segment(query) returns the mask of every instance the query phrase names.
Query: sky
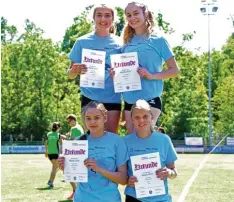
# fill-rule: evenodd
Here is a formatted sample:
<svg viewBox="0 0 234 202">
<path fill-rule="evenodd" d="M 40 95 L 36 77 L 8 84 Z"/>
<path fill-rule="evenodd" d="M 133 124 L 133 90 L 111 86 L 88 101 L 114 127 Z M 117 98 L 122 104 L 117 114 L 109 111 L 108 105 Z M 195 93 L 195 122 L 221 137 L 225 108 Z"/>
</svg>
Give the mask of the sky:
<svg viewBox="0 0 234 202">
<path fill-rule="evenodd" d="M 33 22 L 45 32 L 44 37 L 46 38 L 50 38 L 55 42 L 62 41 L 66 30 L 69 27 L 73 24 L 73 18 L 80 14 L 84 10 L 86 6 L 94 4 L 102 3 L 119 2 L 114 6 L 118 6 L 124 9 L 129 1 L 127 0 L 119 0 L 117 1 L 109 0 L 32 0 L 3 0 L 1 2 L 0 11 L 1 15 L 8 20 L 8 25 L 15 25 L 20 32 L 23 31 L 25 19 L 28 19 Z M 159 12 L 163 13 L 164 20 L 170 23 L 175 32 L 170 35 L 162 33 L 168 41 L 171 46 L 181 45 L 182 41 L 182 34 L 197 31 L 192 41 L 186 43 L 185 45 L 189 50 L 194 51 L 200 50 L 200 52 L 206 52 L 208 49 L 208 16 L 202 15 L 199 8 L 202 7 L 201 0 L 140 0 L 137 2 L 144 2 L 149 8 L 152 11 L 156 14 Z M 234 0 L 218 0 L 218 10 L 215 15 L 210 16 L 210 48 L 213 49 L 220 50 L 232 32 L 234 32 L 234 28 L 229 16 L 234 14 Z"/>
</svg>

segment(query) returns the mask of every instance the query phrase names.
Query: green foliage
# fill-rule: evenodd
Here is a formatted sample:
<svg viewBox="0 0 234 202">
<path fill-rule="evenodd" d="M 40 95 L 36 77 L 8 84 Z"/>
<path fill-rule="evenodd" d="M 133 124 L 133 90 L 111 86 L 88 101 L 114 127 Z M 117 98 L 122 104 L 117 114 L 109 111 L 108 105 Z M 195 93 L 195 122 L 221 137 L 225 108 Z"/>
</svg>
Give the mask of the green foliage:
<svg viewBox="0 0 234 202">
<path fill-rule="evenodd" d="M 61 46 L 63 51 L 67 53 L 69 53 L 75 42 L 77 38 L 86 34 L 92 31 L 92 23 L 87 20 L 89 13 L 93 6 L 93 5 L 86 7 L 85 9 L 81 14 L 74 18 L 74 24 L 66 30 L 64 38 Z"/>
<path fill-rule="evenodd" d="M 2 97 L 2 139 L 6 139 L 8 134 L 13 134 L 15 139 L 16 135 L 22 134 L 29 139 L 32 133 L 34 140 L 40 140 L 51 128 L 52 121 L 61 121 L 63 126 L 62 132 L 67 132 L 69 129 L 66 123 L 66 115 L 72 113 L 77 115 L 79 122 L 81 122 L 78 80 L 71 81 L 67 79 L 65 72 L 70 63 L 67 55 L 77 38 L 91 31 L 92 27 L 92 23 L 86 20 L 92 6 L 89 6 L 78 16 L 74 20 L 74 24 L 67 29 L 62 44 L 53 44 L 51 40 L 42 38 L 43 31 L 32 22 L 25 20 L 25 32 L 18 37 L 16 27 L 7 25 L 7 21 L 3 16 L 1 19 L 1 28 L 2 50 L 1 55 L 2 61 L 2 83 L 1 87 Z M 196 136 L 208 137 L 208 98 L 207 94 L 208 74 L 208 57 L 207 52 L 199 56 L 183 48 L 183 42 L 181 46 L 174 47 L 175 56 L 180 68 L 180 77 L 165 81 L 164 92 L 162 97 L 163 107 L 163 112 L 160 117 L 159 122 L 173 138 L 178 139 L 183 138 L 184 133 L 191 133 Z M 214 131 L 217 135 L 222 133 L 233 135 L 234 127 L 233 123 L 234 105 L 233 101 L 234 95 L 234 34 L 232 34 L 227 41 L 221 51 L 211 51 L 211 58 L 212 80 L 212 106 Z M 159 27 L 167 33 L 173 32 L 170 24 L 164 21 L 162 14 L 158 14 L 157 20 Z M 124 12 L 121 8 L 117 7 L 117 9 L 120 20 L 117 26 L 117 33 L 119 36 L 124 24 Z M 182 41 L 191 41 L 194 33 L 183 34 Z M 123 135 L 127 134 L 125 128 L 119 127 L 119 134 Z"/>
</svg>

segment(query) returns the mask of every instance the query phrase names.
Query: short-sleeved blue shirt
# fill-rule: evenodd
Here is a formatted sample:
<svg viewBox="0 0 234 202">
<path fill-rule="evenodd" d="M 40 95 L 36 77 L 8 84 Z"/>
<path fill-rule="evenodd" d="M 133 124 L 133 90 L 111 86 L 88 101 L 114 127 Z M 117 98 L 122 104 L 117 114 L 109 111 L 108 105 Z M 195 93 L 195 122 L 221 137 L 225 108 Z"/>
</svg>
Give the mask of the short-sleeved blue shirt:
<svg viewBox="0 0 234 202">
<path fill-rule="evenodd" d="M 111 54 L 116 54 L 120 53 L 121 45 L 121 39 L 117 36 L 113 34 L 108 35 L 110 36 L 104 37 L 100 37 L 94 33 L 90 33 L 78 38 L 71 51 L 69 57 L 70 60 L 76 63 L 81 63 L 82 57 L 82 49 L 89 49 L 93 50 L 104 51 L 106 52 L 105 71 L 105 84 L 104 89 L 96 88 L 80 87 L 81 93 L 86 97 L 94 101 L 97 101 L 103 103 L 121 103 L 121 93 L 116 93 L 114 92 L 114 88 L 113 81 L 110 76 L 108 70 L 111 66 L 110 57 Z"/>
<path fill-rule="evenodd" d="M 162 37 L 160 37 L 153 35 L 149 37 L 144 36 L 140 35 L 135 35 L 128 44 L 125 45 L 121 50 L 122 53 L 137 52 L 138 56 L 139 66 L 145 68 L 152 74 L 163 71 L 162 70 L 163 61 L 167 61 L 169 59 L 174 56 L 172 51 L 169 45 L 166 40 Z M 125 92 L 123 93 L 123 97 L 126 102 L 130 104 L 134 104 L 138 99 L 143 99 L 148 101 L 156 97 L 161 97 L 163 90 L 163 80 L 149 80 L 145 78 L 141 78 L 142 89 L 141 90 Z"/>
<path fill-rule="evenodd" d="M 124 137 L 125 143 L 126 141 L 129 157 L 139 155 L 152 153 L 157 152 L 159 152 L 161 164 L 162 168 L 166 166 L 166 164 L 172 163 L 178 159 L 177 155 L 175 150 L 172 144 L 170 137 L 164 134 L 160 133 L 154 131 L 150 137 L 146 138 L 139 138 L 136 134 L 135 132 L 128 135 Z M 158 196 L 148 197 L 138 199 L 143 202 L 149 202 L 166 201 L 166 202 L 171 200 L 171 197 L 168 192 L 168 184 L 167 180 L 164 180 L 165 190 L 166 190 L 166 194 Z M 125 194 L 133 197 L 136 198 L 136 195 L 135 188 L 128 186 L 127 186 L 125 190 Z M 131 161 L 129 158 L 128 163 L 128 177 L 133 176 Z"/>
<path fill-rule="evenodd" d="M 123 139 L 119 136 L 115 134 L 109 132 L 105 132 L 105 135 L 99 138 L 93 138 L 91 135 L 87 135 L 88 145 L 89 148 L 88 153 L 88 158 L 94 158 L 99 166 L 111 172 L 115 172 L 117 168 L 125 164 L 129 158 L 128 156 L 126 144 Z M 118 185 L 100 174 L 94 172 L 89 169 L 88 172 L 88 183 L 79 183 L 75 192 L 74 201 L 77 202 L 121 202 L 121 196 L 118 190 Z"/>
</svg>

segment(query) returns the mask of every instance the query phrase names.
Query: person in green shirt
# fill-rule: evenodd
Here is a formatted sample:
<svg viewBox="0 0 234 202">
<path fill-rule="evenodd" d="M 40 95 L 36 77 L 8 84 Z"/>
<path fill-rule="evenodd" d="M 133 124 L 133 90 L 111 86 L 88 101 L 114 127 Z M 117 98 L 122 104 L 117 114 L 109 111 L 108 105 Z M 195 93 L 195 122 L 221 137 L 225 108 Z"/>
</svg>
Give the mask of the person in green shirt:
<svg viewBox="0 0 234 202">
<path fill-rule="evenodd" d="M 59 142 L 61 145 L 62 141 L 62 138 L 58 131 L 59 131 L 60 127 L 61 127 L 59 122 L 54 122 L 52 126 L 52 131 L 47 134 L 45 144 L 45 157 L 49 159 L 52 164 L 52 172 L 51 170 L 50 178 L 47 184 L 48 184 L 50 188 L 53 188 L 54 186 L 54 180 L 56 176 L 56 171 L 58 167 L 58 163 L 59 149 Z"/>
<path fill-rule="evenodd" d="M 77 120 L 76 115 L 72 114 L 69 114 L 66 119 L 67 119 L 67 122 L 68 124 L 71 128 L 69 133 L 67 133 L 67 139 L 73 140 L 77 137 L 82 135 L 83 133 L 84 135 L 84 131 L 81 125 L 78 124 Z"/>
<path fill-rule="evenodd" d="M 81 125 L 78 124 L 77 120 L 76 115 L 72 114 L 70 114 L 66 117 L 68 125 L 71 127 L 70 132 L 66 134 L 68 140 L 74 140 L 75 138 L 80 136 L 84 134 L 84 131 Z M 76 183 L 72 182 L 70 182 L 71 185 L 73 190 L 72 194 L 66 199 L 70 200 L 73 199 L 74 194 L 76 189 Z"/>
</svg>

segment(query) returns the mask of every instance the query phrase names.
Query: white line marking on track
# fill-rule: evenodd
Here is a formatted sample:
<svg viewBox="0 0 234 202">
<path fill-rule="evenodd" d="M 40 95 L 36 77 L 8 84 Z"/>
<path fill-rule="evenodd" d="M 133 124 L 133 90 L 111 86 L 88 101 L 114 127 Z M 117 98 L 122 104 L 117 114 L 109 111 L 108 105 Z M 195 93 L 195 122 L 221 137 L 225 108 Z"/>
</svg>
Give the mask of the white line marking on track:
<svg viewBox="0 0 234 202">
<path fill-rule="evenodd" d="M 228 136 L 226 135 L 212 150 L 208 153 L 200 163 L 198 167 L 196 169 L 191 177 L 188 181 L 183 190 L 177 202 L 184 202 L 185 199 L 189 192 L 189 190 L 192 185 L 192 184 L 196 178 L 199 172 L 203 167 L 209 156 L 215 149 L 224 139 L 225 138 Z"/>
</svg>

